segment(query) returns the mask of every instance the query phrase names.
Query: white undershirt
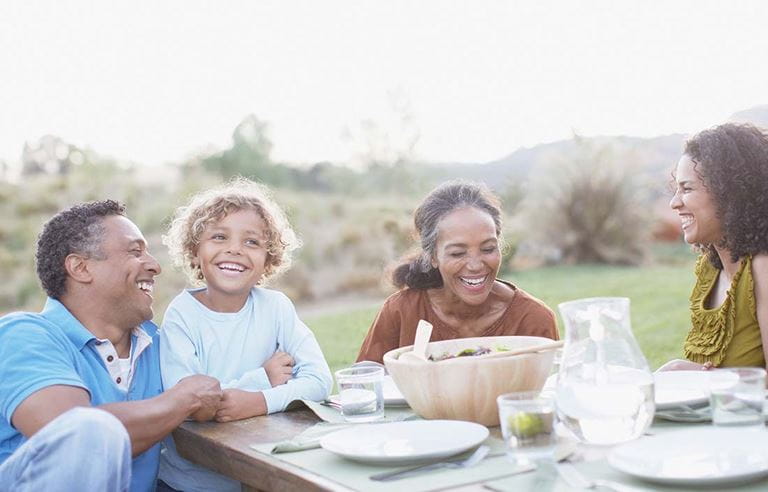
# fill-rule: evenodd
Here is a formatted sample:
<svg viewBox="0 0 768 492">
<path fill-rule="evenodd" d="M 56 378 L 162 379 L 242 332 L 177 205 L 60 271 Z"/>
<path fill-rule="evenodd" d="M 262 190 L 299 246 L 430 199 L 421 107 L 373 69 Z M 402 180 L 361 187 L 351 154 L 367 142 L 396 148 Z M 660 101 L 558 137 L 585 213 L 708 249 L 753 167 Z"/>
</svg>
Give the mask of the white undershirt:
<svg viewBox="0 0 768 492">
<path fill-rule="evenodd" d="M 132 380 L 131 361 L 130 357 L 128 358 L 118 358 L 119 375 L 121 382 L 117 384 L 122 390 L 128 391 L 130 382 Z"/>
<path fill-rule="evenodd" d="M 152 342 L 151 338 L 142 328 L 135 328 L 132 333 L 137 337 L 137 343 L 135 349 L 129 347 L 130 356 L 127 358 L 119 358 L 113 344 L 107 339 L 97 339 L 95 343 L 96 350 L 102 359 L 109 372 L 112 381 L 123 391 L 128 391 L 132 379 L 135 362 L 140 355 Z"/>
</svg>

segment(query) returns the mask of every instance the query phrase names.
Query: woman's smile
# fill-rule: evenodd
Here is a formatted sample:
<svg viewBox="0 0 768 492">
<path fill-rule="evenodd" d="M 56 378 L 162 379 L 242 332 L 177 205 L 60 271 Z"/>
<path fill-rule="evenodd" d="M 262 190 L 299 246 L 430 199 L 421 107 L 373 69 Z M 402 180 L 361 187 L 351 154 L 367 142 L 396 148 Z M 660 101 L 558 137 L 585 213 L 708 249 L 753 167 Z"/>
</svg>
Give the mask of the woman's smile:
<svg viewBox="0 0 768 492">
<path fill-rule="evenodd" d="M 470 290 L 475 291 L 482 291 L 483 287 L 489 276 L 485 275 L 480 277 L 474 276 L 463 276 L 459 277 L 461 282 Z"/>
</svg>

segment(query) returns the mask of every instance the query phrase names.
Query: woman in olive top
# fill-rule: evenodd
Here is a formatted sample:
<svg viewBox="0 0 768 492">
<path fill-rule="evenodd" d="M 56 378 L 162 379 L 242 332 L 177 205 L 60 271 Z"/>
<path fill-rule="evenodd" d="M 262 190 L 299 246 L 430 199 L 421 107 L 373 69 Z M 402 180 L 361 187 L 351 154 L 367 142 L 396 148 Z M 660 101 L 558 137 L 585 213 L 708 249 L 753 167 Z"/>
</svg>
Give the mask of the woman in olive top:
<svg viewBox="0 0 768 492">
<path fill-rule="evenodd" d="M 501 261 L 501 213 L 498 200 L 484 185 L 466 182 L 449 182 L 438 187 L 429 194 L 415 212 L 414 221 L 421 248 L 417 255 L 405 259 L 394 271 L 393 282 L 400 290 L 389 297 L 375 319 L 359 352 L 358 361 L 368 360 L 380 362 L 387 351 L 414 343 L 415 332 L 419 319 L 425 319 L 433 325 L 431 341 L 459 338 L 501 335 L 531 335 L 558 339 L 554 313 L 540 301 L 511 283 L 497 279 Z"/>
<path fill-rule="evenodd" d="M 685 361 L 679 360 L 668 363 L 662 369 L 707 369 L 712 367 L 754 366 L 765 367 L 768 342 L 768 133 L 751 125 L 725 124 L 702 132 L 689 139 L 675 172 L 676 191 L 669 205 L 679 214 L 685 241 L 696 246 L 701 253 L 695 268 L 696 283 L 691 296 L 691 327 L 684 344 Z"/>
</svg>

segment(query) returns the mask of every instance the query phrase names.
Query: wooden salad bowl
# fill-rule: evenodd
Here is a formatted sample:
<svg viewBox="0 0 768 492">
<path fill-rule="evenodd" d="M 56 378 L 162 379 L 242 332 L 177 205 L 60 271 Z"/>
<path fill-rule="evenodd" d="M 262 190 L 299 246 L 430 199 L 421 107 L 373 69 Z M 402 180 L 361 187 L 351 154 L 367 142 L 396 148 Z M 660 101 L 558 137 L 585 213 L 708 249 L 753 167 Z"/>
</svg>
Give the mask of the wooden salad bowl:
<svg viewBox="0 0 768 492">
<path fill-rule="evenodd" d="M 458 357 L 440 361 L 421 360 L 415 357 L 399 357 L 405 353 L 410 352 L 414 346 L 406 346 L 387 352 L 382 359 L 385 366 L 410 407 L 420 416 L 427 419 L 447 419 L 473 421 L 488 426 L 499 425 L 499 419 L 496 399 L 499 395 L 510 392 L 540 390 L 550 374 L 555 353 L 552 349 L 534 353 L 504 357 L 470 356 Z M 528 336 L 498 336 L 457 339 L 428 343 L 427 356 L 439 356 L 446 353 L 457 354 L 463 350 L 487 347 L 494 350 L 500 348 L 511 350 L 540 345 L 552 345 L 549 338 Z"/>
</svg>

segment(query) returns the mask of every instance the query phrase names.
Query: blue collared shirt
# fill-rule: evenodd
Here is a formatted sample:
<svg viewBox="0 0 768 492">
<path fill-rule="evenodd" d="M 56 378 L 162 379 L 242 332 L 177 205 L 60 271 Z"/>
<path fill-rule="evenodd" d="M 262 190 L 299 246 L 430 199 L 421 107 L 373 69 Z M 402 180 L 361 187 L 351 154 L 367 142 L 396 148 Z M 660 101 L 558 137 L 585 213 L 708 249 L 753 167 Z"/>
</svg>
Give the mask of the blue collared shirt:
<svg viewBox="0 0 768 492">
<path fill-rule="evenodd" d="M 11 423 L 11 418 L 18 405 L 34 392 L 53 385 L 67 385 L 80 387 L 88 391 L 93 406 L 116 402 L 147 399 L 162 393 L 162 382 L 160 372 L 157 326 L 148 320 L 139 327 L 152 338 L 152 343 L 138 355 L 129 391 L 123 391 L 115 384 L 95 347 L 97 340 L 59 301 L 48 298 L 42 313 L 12 313 L 0 318 L 0 463 L 4 462 L 26 439 Z M 133 460 L 131 491 L 153 491 L 159 462 L 160 448 L 159 442 Z M 132 334 L 132 351 L 137 345 L 136 334 Z"/>
</svg>

